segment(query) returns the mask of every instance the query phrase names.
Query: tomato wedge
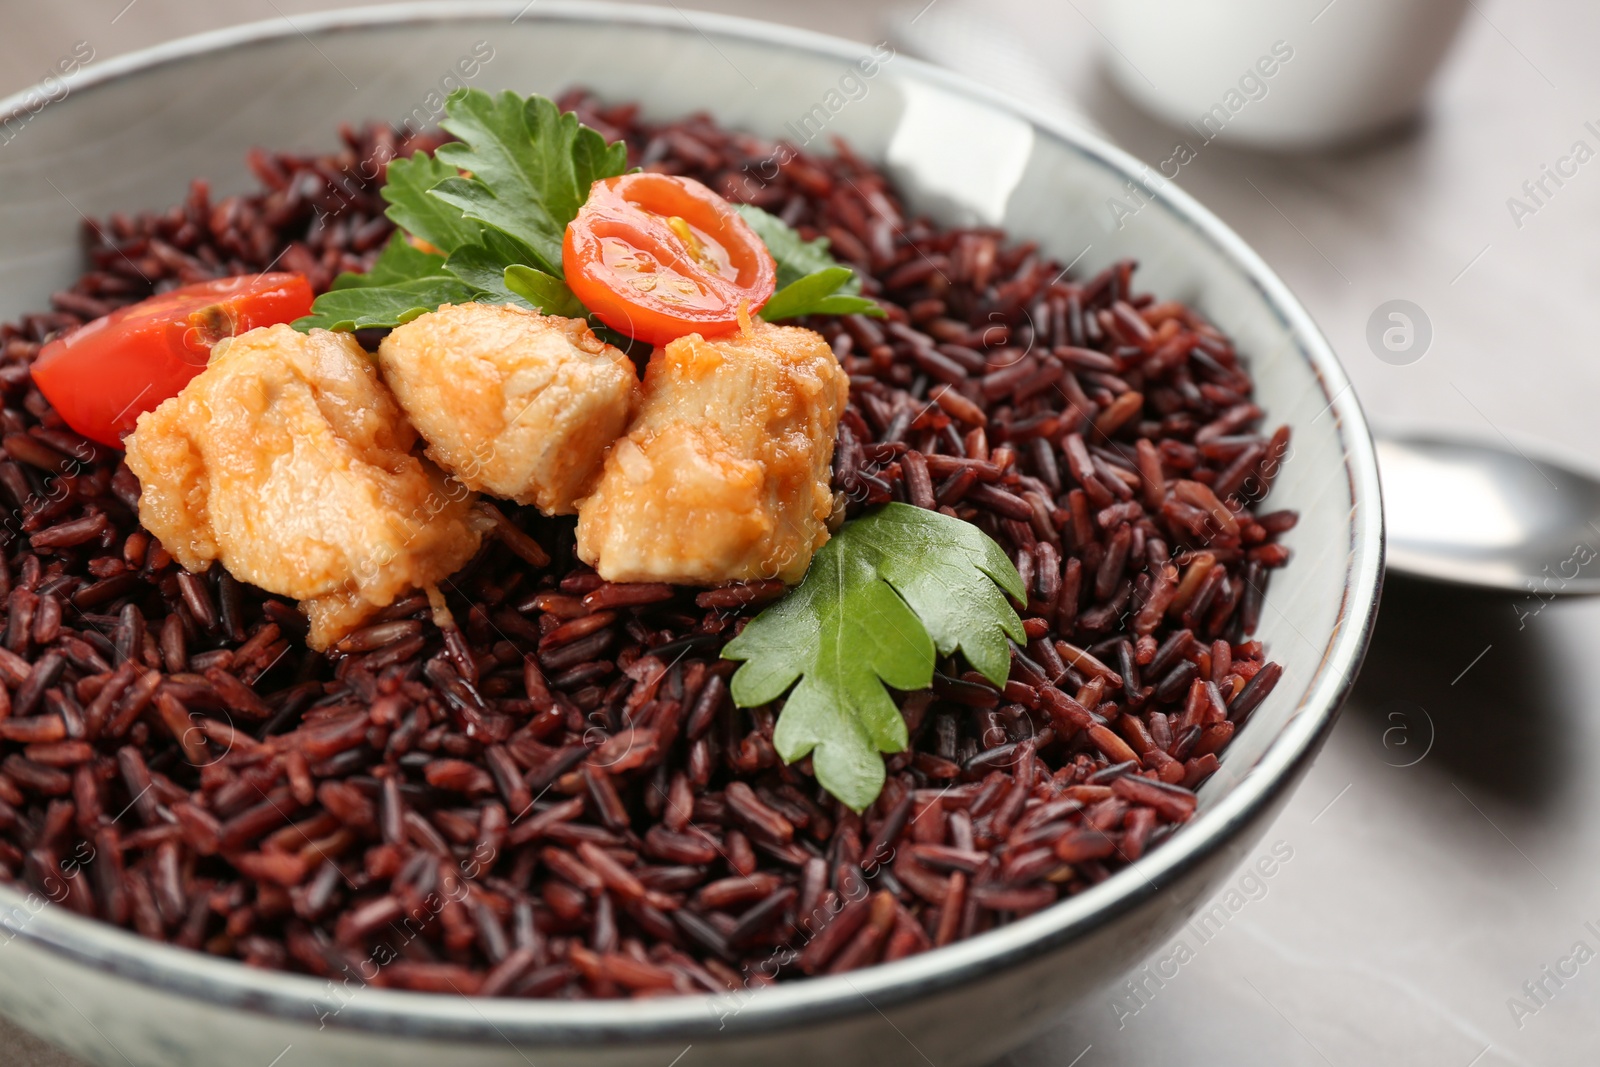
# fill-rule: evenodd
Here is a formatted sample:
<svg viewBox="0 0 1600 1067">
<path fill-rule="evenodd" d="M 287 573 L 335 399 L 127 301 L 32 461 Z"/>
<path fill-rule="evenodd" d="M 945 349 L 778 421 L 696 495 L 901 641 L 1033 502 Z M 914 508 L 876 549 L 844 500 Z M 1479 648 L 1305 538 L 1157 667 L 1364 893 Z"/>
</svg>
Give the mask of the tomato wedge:
<svg viewBox="0 0 1600 1067">
<path fill-rule="evenodd" d="M 563 274 L 572 293 L 602 321 L 627 336 L 659 345 L 693 332 L 714 336 L 737 329 L 741 305 L 751 315 L 773 295 L 776 282 L 776 265 L 762 241 L 726 200 L 692 178 L 650 173 L 632 173 L 595 182 L 585 205 L 566 229 L 563 250 Z"/>
<path fill-rule="evenodd" d="M 270 273 L 223 278 L 181 287 L 117 310 L 43 347 L 31 370 L 34 382 L 71 428 L 94 441 L 120 448 L 122 436 L 133 429 L 138 416 L 180 392 L 206 365 L 214 342 L 259 327 L 288 322 L 310 313 L 313 295 L 305 276 L 291 273 Z"/>
</svg>

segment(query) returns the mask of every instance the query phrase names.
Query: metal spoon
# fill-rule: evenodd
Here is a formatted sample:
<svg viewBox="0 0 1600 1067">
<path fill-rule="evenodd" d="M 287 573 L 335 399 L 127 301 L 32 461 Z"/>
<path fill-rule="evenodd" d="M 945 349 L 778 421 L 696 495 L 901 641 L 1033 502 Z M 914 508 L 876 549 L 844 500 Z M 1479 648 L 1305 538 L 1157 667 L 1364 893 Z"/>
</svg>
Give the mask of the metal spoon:
<svg viewBox="0 0 1600 1067">
<path fill-rule="evenodd" d="M 1529 453 L 1507 442 L 1508 447 L 1454 437 L 1421 434 L 1379 437 L 1376 442 L 1383 487 L 1387 540 L 1387 566 L 1397 573 L 1541 596 L 1600 593 L 1600 479 L 1575 469 L 1580 464 Z"/>
</svg>

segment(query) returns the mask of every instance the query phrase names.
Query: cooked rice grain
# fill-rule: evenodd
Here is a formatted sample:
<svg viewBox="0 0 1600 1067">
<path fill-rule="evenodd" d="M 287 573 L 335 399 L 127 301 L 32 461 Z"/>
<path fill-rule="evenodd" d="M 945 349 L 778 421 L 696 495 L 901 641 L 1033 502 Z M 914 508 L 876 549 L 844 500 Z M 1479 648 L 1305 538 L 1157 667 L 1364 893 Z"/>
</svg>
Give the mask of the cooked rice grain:
<svg viewBox="0 0 1600 1067">
<path fill-rule="evenodd" d="M 883 796 L 859 817 L 817 789 L 807 761 L 786 768 L 771 743 L 777 708 L 733 708 L 719 648 L 783 588 L 759 581 L 705 590 L 607 584 L 575 560 L 572 523 L 505 505 L 497 534 L 448 587 L 455 627 L 440 631 L 422 594 L 400 601 L 325 655 L 308 652 L 294 605 L 212 572 L 189 576 L 136 523 L 137 484 L 116 455 L 71 433 L 32 386 L 27 368 L 44 340 L 163 287 L 269 267 L 304 272 L 321 292 L 339 271 L 364 268 L 390 233 L 370 165 L 437 142 L 345 129 L 339 152 L 315 158 L 252 152 L 260 192 L 214 201 L 203 180 L 174 209 L 87 226 L 88 271 L 46 311 L 0 328 L 0 496 L 15 509 L 0 563 L 0 877 L 73 910 L 192 948 L 262 966 L 405 989 L 535 997 L 616 997 L 723 991 L 779 978 L 850 970 L 967 938 L 1097 883 L 1162 841 L 1197 808 L 1193 791 L 1282 674 L 1250 637 L 1292 513 L 1255 514 L 1288 448 L 1287 428 L 1264 436 L 1249 376 L 1229 341 L 1191 309 L 1134 291 L 1132 262 L 1076 282 L 1034 247 L 987 228 L 944 229 L 907 213 L 885 178 L 842 145 L 832 158 L 797 152 L 770 182 L 758 177 L 777 146 L 696 116 L 660 126 L 577 93 L 564 101 L 648 168 L 691 175 L 830 241 L 890 317 L 814 320 L 852 378 L 833 479 L 848 514 L 895 499 L 972 521 L 1002 544 L 1026 581 L 1026 637 L 1000 690 L 958 662 L 942 661 L 933 691 L 901 698 L 914 747 L 890 758 Z"/>
</svg>

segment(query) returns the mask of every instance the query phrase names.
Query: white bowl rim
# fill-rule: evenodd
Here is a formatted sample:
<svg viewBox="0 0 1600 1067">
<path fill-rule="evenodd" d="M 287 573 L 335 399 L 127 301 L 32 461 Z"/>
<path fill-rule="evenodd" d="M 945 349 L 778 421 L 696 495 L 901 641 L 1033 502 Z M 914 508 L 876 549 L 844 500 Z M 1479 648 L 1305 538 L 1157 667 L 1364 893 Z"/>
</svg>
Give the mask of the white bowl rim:
<svg viewBox="0 0 1600 1067">
<path fill-rule="evenodd" d="M 363 987 L 325 1021 L 330 1027 L 435 1040 L 575 1046 L 743 1036 L 885 1008 L 968 983 L 1062 945 L 1147 901 L 1215 852 L 1292 785 L 1326 738 L 1361 665 L 1376 614 L 1383 573 L 1383 520 L 1376 459 L 1368 425 L 1338 359 L 1312 319 L 1274 272 L 1232 229 L 1171 182 L 1152 194 L 1154 201 L 1220 249 L 1259 292 L 1282 322 L 1316 375 L 1345 447 L 1344 464 L 1353 503 L 1343 603 L 1310 692 L 1278 737 L 1233 788 L 1160 847 L 1100 884 L 1033 915 L 941 949 L 843 975 L 803 979 L 739 994 L 686 995 L 642 1000 L 585 1001 L 482 998 Z M 260 21 L 186 37 L 84 67 L 63 79 L 74 92 L 208 53 L 312 33 L 494 18 L 550 22 L 680 28 L 854 62 L 864 46 L 842 38 L 738 16 L 595 0 L 423 0 Z M 157 942 L 59 907 L 44 906 L 15 934 L 42 949 L 110 974 L 204 1002 L 293 1021 L 316 1022 L 317 1005 L 329 1007 L 329 982 L 298 973 L 271 971 Z M 1132 178 L 1144 169 L 1136 158 L 1053 114 L 929 63 L 900 56 L 896 69 L 1016 115 L 1076 150 L 1085 161 Z M 27 109 L 28 89 L 0 100 L 0 122 Z M 24 893 L 0 884 L 0 914 L 24 905 Z"/>
</svg>

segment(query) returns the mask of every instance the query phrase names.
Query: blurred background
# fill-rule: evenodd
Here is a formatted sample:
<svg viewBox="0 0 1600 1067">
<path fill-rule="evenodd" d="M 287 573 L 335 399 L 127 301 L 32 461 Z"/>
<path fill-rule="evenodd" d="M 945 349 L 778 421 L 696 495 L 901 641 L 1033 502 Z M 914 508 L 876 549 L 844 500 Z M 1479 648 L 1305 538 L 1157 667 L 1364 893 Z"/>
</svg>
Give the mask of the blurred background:
<svg viewBox="0 0 1600 1067">
<path fill-rule="evenodd" d="M 912 2 L 668 0 L 691 25 L 697 9 L 723 11 L 876 43 L 947 66 L 1095 129 L 1149 165 L 1148 190 L 1174 184 L 1217 212 L 1285 278 L 1334 343 L 1374 424 L 1387 432 L 1449 429 L 1515 451 L 1557 449 L 1586 463 L 1600 448 L 1600 352 L 1589 311 L 1600 279 L 1592 236 L 1600 219 L 1600 5 L 1563 0 L 921 0 Z M 1064 1067 L 1160 1063 L 1529 1065 L 1600 1060 L 1600 798 L 1600 604 L 1538 593 L 1487 594 L 1390 575 L 1369 664 L 1331 743 L 1261 848 L 1291 853 L 1272 878 L 1229 887 L 1246 902 L 1186 963 L 1073 1015 L 1007 1063 Z M 54 0 L 48 5 L 0 0 L 0 96 L 60 72 L 191 33 L 356 4 L 289 0 Z M 0 1024 L 0 1065 L 68 1067 L 70 1061 Z"/>
</svg>

